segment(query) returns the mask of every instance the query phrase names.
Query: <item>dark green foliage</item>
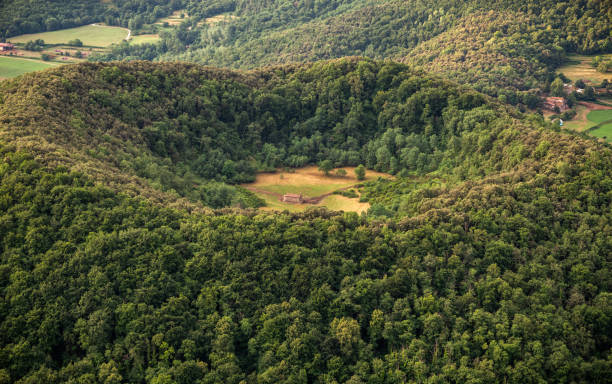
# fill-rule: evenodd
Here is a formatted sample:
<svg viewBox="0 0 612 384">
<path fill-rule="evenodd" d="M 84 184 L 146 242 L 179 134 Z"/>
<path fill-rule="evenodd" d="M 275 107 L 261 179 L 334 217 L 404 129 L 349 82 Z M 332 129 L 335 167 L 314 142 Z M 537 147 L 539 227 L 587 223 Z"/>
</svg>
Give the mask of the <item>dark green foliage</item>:
<svg viewBox="0 0 612 384">
<path fill-rule="evenodd" d="M 88 167 L 99 169 L 102 164 L 108 172 L 95 171 L 100 179 L 124 186 L 126 178 L 136 178 L 134 189 L 142 194 L 142 178 L 154 189 L 209 204 L 202 191 L 213 190 L 216 196 L 220 189 L 202 186 L 211 180 L 232 184 L 253 181 L 256 170 L 267 170 L 283 166 L 296 167 L 324 162 L 328 171 L 337 166 L 364 164 L 369 168 L 396 174 L 404 172 L 426 173 L 462 162 L 472 155 L 459 144 L 464 134 L 485 135 L 490 142 L 490 131 L 493 126 L 510 123 L 509 117 L 486 103 L 482 95 L 412 70 L 403 65 L 355 59 L 345 59 L 315 64 L 274 68 L 245 74 L 203 68 L 195 65 L 138 63 L 128 64 L 90 64 L 74 67 L 65 67 L 35 75 L 45 86 L 45 92 L 33 93 L 19 82 L 5 84 L 6 101 L 1 109 L 7 116 L 24 115 L 24 119 L 10 119 L 7 124 L 9 137 L 22 137 L 34 147 L 45 144 L 28 136 L 33 132 L 67 151 L 81 154 L 82 161 L 90 161 Z M 236 201 L 233 196 L 213 201 Z M 55 152 L 57 148 L 41 150 Z"/>
<path fill-rule="evenodd" d="M 43 50 L 45 46 L 45 42 L 41 39 L 36 39 L 38 40 L 31 40 L 25 43 L 24 48 L 25 50 L 34 51 L 39 51 Z"/>
<path fill-rule="evenodd" d="M 0 288 L 4 298 L 0 319 L 2 375 L 26 383 L 59 383 L 97 378 L 106 382 L 177 382 L 181 383 L 278 382 L 289 379 L 323 383 L 327 380 L 393 383 L 412 377 L 458 383 L 487 377 L 491 382 L 565 381 L 597 382 L 610 375 L 610 269 L 610 156 L 589 155 L 585 162 L 522 184 L 506 184 L 500 190 L 480 196 L 469 189 L 458 192 L 459 203 L 421 217 L 384 224 L 351 214 L 340 215 L 318 210 L 299 215 L 236 213 L 196 215 L 163 208 L 98 187 L 81 175 L 42 167 L 27 154 L 2 149 L 0 200 Z"/>
<path fill-rule="evenodd" d="M 604 144 L 553 131 L 540 116 L 521 114 L 482 95 L 395 63 L 348 59 L 240 73 L 183 64 L 121 63 L 66 66 L 0 84 L 0 381 L 24 383 L 106 382 L 217 383 L 604 382 L 611 376 L 611 357 L 612 150 Z M 298 215 L 235 209 L 204 210 L 182 202 L 181 196 L 211 206 L 255 206 L 262 203 L 242 188 L 226 184 L 251 178 L 256 170 L 325 161 L 338 165 L 361 165 L 396 174 L 396 179 L 367 182 L 361 197 L 372 203 L 367 215 L 312 209 Z"/>
<path fill-rule="evenodd" d="M 83 45 L 83 42 L 79 39 L 73 39 L 75 40 L 70 40 L 67 44 L 71 46 L 80 47 L 84 46 Z"/>
</svg>

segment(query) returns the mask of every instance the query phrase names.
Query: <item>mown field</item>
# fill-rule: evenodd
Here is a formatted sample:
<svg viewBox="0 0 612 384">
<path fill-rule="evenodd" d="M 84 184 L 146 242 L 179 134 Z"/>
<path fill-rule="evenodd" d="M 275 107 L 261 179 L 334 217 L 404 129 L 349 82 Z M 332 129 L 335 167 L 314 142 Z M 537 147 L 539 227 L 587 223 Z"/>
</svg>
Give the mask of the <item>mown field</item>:
<svg viewBox="0 0 612 384">
<path fill-rule="evenodd" d="M 0 56 L 0 79 L 12 78 L 25 73 L 50 68 L 58 65 L 56 64 L 43 62 L 38 60 L 19 58 L 14 57 Z"/>
<path fill-rule="evenodd" d="M 316 197 L 361 183 L 356 178 L 353 167 L 343 167 L 347 172 L 346 176 L 340 177 L 335 175 L 336 170 L 330 171 L 330 176 L 326 176 L 315 166 L 310 166 L 288 172 L 262 173 L 258 175 L 254 183 L 244 184 L 243 187 L 247 188 L 265 200 L 267 205 L 262 209 L 273 210 L 301 211 L 314 206 L 324 206 L 333 210 L 361 212 L 369 209 L 369 204 L 359 202 L 359 198 L 350 198 L 340 195 L 331 195 L 324 197 L 319 204 L 295 204 L 280 202 L 279 197 L 284 194 L 289 193 L 301 194 L 307 197 Z M 380 177 L 390 178 L 388 174 L 367 170 L 365 181 L 374 180 Z"/>
<path fill-rule="evenodd" d="M 13 43 L 24 43 L 31 40 L 42 39 L 48 44 L 64 44 L 71 40 L 80 39 L 85 46 L 106 47 L 114 43 L 118 43 L 127 37 L 128 32 L 126 28 L 98 25 L 88 25 L 79 27 L 41 33 L 20 35 L 21 36 L 12 37 L 8 40 Z"/>
<path fill-rule="evenodd" d="M 612 80 L 612 73 L 603 73 L 599 72 L 590 64 L 594 57 L 595 56 L 579 55 L 570 55 L 569 60 L 566 64 L 557 69 L 557 73 L 562 73 L 571 80 L 574 81 L 581 79 L 596 84 L 598 84 L 605 79 Z M 606 60 L 611 60 L 612 55 L 600 55 L 606 58 Z"/>
<path fill-rule="evenodd" d="M 590 112 L 586 117 L 595 124 L 597 128 L 592 129 L 588 132 L 592 135 L 601 138 L 605 138 L 607 142 L 612 142 L 612 108 L 607 110 L 599 110 Z"/>
<path fill-rule="evenodd" d="M 133 36 L 129 39 L 130 44 L 138 44 L 149 43 L 153 43 L 159 40 L 160 38 L 158 34 L 147 34 L 145 35 L 137 35 Z"/>
</svg>

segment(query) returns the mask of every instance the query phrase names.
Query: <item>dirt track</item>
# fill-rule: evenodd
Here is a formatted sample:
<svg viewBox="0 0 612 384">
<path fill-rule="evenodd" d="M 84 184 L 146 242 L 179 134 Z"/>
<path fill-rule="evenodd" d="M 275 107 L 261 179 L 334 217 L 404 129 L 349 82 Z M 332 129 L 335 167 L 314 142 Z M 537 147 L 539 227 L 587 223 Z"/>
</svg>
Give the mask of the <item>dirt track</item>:
<svg viewBox="0 0 612 384">
<path fill-rule="evenodd" d="M 612 109 L 612 106 L 603 105 L 590 102 L 586 102 L 582 101 L 580 102 L 578 102 L 578 104 L 590 109 L 591 110 L 603 110 Z"/>
</svg>

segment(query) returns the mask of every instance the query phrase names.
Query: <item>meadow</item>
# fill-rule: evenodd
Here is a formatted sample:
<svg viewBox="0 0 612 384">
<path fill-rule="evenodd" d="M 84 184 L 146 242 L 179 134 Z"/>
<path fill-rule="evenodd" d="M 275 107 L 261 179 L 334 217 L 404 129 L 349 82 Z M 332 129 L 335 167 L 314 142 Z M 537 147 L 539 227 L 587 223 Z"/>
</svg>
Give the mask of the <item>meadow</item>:
<svg viewBox="0 0 612 384">
<path fill-rule="evenodd" d="M 607 110 L 599 110 L 590 112 L 587 117 L 590 121 L 594 123 L 594 127 L 589 130 L 589 134 L 597 137 L 607 139 L 605 140 L 612 143 L 612 108 Z"/>
<path fill-rule="evenodd" d="M 569 61 L 558 69 L 556 73 L 563 73 L 568 78 L 574 82 L 579 79 L 581 79 L 597 85 L 601 83 L 605 79 L 612 80 L 612 73 L 600 73 L 590 64 L 594 56 L 578 55 L 571 55 L 568 57 Z M 607 60 L 611 60 L 612 55 L 601 55 Z"/>
<path fill-rule="evenodd" d="M 127 37 L 128 31 L 126 28 L 100 25 L 96 24 L 48 32 L 32 34 L 25 34 L 9 38 L 8 40 L 13 43 L 25 43 L 31 40 L 42 39 L 48 44 L 65 44 L 74 39 L 80 39 L 85 46 L 106 47 L 114 43 L 118 43 Z"/>
<path fill-rule="evenodd" d="M 129 39 L 130 44 L 154 43 L 160 39 L 159 35 L 157 34 L 147 34 L 145 35 L 131 35 L 133 36 Z"/>
<path fill-rule="evenodd" d="M 44 62 L 37 60 L 3 56 L 0 56 L 0 79 L 12 78 L 28 72 L 41 70 L 57 66 L 57 64 Z"/>
<path fill-rule="evenodd" d="M 319 207 L 323 206 L 333 210 L 361 212 L 366 211 L 369 207 L 368 203 L 359 202 L 359 198 L 350 198 L 340 195 L 329 194 L 335 191 L 353 186 L 362 182 L 375 180 L 379 177 L 390 178 L 390 175 L 369 170 L 366 173 L 366 180 L 360 182 L 356 178 L 353 167 L 343 167 L 347 172 L 346 176 L 335 176 L 336 169 L 332 171 L 329 176 L 325 176 L 316 166 L 309 166 L 287 172 L 279 171 L 272 173 L 262 173 L 258 174 L 254 183 L 242 185 L 265 200 L 267 205 L 261 209 L 270 210 L 288 210 L 293 212 L 302 211 L 310 207 Z M 288 193 L 301 194 L 310 198 L 328 194 L 317 204 L 297 204 L 280 202 L 280 196 Z"/>
</svg>

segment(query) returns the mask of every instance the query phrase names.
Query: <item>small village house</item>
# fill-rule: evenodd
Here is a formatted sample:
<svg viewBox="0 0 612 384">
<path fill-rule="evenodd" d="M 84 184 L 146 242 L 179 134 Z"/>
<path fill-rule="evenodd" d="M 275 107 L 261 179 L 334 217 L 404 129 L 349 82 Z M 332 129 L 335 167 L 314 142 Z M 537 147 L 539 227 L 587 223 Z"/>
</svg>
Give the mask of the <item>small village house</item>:
<svg viewBox="0 0 612 384">
<path fill-rule="evenodd" d="M 542 108 L 553 111 L 558 112 L 563 112 L 569 109 L 569 108 L 566 101 L 563 97 L 547 97 L 543 99 L 542 104 Z"/>
<path fill-rule="evenodd" d="M 0 51 L 10 51 L 14 49 L 16 47 L 13 44 L 9 43 L 0 43 Z"/>
<path fill-rule="evenodd" d="M 284 194 L 282 197 L 282 201 L 284 202 L 291 203 L 303 203 L 303 198 L 302 194 Z"/>
</svg>

